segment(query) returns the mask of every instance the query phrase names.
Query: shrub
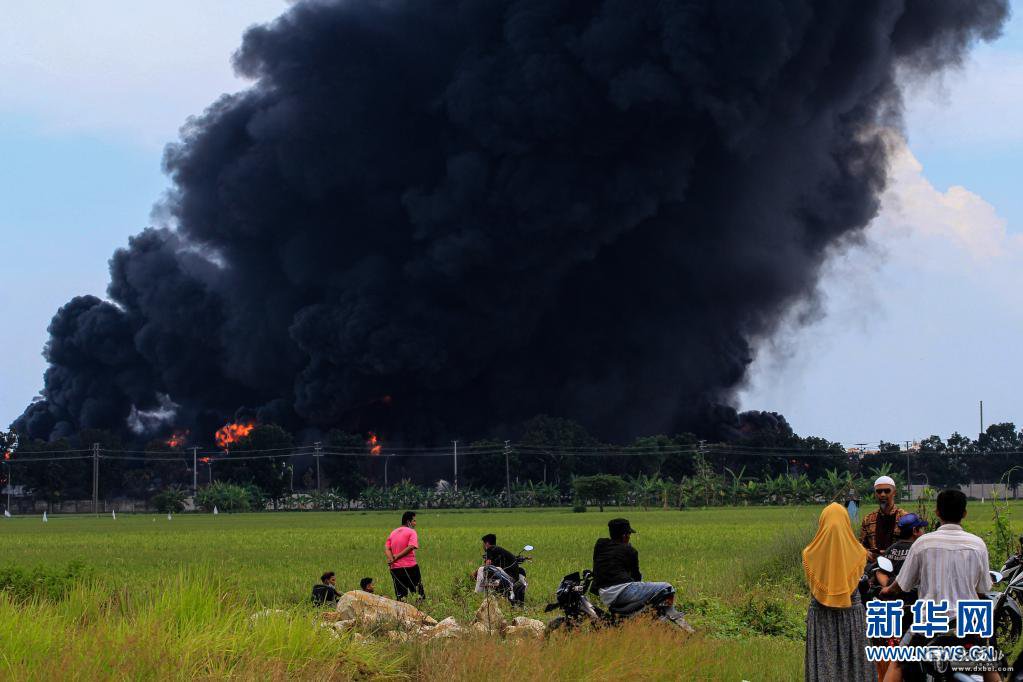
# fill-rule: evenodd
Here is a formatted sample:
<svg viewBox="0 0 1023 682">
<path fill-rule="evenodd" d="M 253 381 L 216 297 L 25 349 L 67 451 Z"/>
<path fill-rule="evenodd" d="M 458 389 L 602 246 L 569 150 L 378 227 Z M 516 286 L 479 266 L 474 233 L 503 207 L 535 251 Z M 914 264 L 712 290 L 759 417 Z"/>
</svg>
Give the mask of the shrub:
<svg viewBox="0 0 1023 682">
<path fill-rule="evenodd" d="M 799 639 L 805 636 L 804 626 L 799 619 L 802 614 L 793 613 L 779 597 L 767 594 L 750 594 L 740 608 L 738 614 L 741 623 L 755 633 L 772 636 L 780 636 Z"/>
<path fill-rule="evenodd" d="M 596 501 L 602 513 L 604 505 L 624 497 L 627 491 L 627 484 L 621 477 L 604 474 L 596 474 L 598 475 L 577 477 L 571 482 L 578 498 L 584 503 L 588 501 Z"/>
<path fill-rule="evenodd" d="M 154 495 L 151 499 L 151 503 L 160 513 L 176 513 L 184 510 L 186 494 L 183 490 L 177 487 L 169 487 Z"/>
<path fill-rule="evenodd" d="M 232 512 L 243 512 L 264 507 L 263 495 L 259 489 L 251 485 L 244 486 L 217 481 L 199 491 L 196 498 L 197 505 L 207 511 L 211 511 L 215 506 L 219 511 Z"/>
<path fill-rule="evenodd" d="M 58 600 L 65 597 L 81 583 L 89 579 L 92 575 L 91 570 L 80 561 L 73 561 L 62 567 L 37 566 L 30 569 L 14 566 L 0 567 L 0 592 L 4 592 L 17 601 L 26 601 L 35 597 L 53 600 Z"/>
</svg>

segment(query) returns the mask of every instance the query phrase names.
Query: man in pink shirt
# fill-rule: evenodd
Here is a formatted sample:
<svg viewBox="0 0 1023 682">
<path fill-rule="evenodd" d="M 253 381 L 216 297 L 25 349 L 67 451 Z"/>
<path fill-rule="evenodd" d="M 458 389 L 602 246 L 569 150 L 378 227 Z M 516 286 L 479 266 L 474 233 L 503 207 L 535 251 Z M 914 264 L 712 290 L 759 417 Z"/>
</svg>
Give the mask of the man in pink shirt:
<svg viewBox="0 0 1023 682">
<path fill-rule="evenodd" d="M 419 599 L 426 599 L 419 567 L 416 560 L 415 551 L 419 548 L 416 527 L 416 512 L 407 511 L 402 516 L 401 525 L 390 533 L 385 544 L 385 552 L 393 583 L 397 600 L 404 600 L 411 592 L 418 592 Z"/>
</svg>

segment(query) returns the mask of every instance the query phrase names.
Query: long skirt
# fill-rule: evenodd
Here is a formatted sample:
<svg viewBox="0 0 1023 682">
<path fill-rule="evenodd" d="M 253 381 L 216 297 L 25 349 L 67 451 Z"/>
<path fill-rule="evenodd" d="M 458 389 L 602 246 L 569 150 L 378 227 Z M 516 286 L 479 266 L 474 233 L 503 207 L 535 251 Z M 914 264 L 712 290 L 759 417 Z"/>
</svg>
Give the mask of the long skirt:
<svg viewBox="0 0 1023 682">
<path fill-rule="evenodd" d="M 877 676 L 875 666 L 867 660 L 865 648 L 867 644 L 865 610 L 857 591 L 852 594 L 852 605 L 848 608 L 825 607 L 812 597 L 806 620 L 807 629 L 805 663 L 805 679 L 809 682 L 876 682 Z"/>
</svg>

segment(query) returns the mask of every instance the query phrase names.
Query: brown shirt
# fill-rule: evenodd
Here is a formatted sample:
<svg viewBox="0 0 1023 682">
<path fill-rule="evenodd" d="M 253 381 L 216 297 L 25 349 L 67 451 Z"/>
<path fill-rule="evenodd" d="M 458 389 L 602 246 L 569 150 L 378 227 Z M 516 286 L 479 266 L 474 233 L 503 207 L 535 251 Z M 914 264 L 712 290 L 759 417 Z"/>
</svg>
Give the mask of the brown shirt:
<svg viewBox="0 0 1023 682">
<path fill-rule="evenodd" d="M 893 544 L 895 540 L 897 521 L 908 512 L 896 506 L 887 514 L 882 514 L 880 510 L 876 510 L 866 515 L 862 520 L 860 538 L 861 544 L 871 553 L 876 554 L 886 549 Z"/>
</svg>

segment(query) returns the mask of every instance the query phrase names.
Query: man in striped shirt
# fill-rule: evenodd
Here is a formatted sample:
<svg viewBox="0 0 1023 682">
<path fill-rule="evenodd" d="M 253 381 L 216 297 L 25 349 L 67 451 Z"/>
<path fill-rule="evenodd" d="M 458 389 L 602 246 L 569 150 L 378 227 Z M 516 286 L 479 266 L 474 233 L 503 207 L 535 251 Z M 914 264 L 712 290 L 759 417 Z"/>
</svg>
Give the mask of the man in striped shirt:
<svg viewBox="0 0 1023 682">
<path fill-rule="evenodd" d="M 942 524 L 938 529 L 921 537 L 914 542 L 895 581 L 880 592 L 881 597 L 894 597 L 902 591 L 918 588 L 918 600 L 947 601 L 949 607 L 946 613 L 953 620 L 956 615 L 956 605 L 958 601 L 983 599 L 992 586 L 989 570 L 988 550 L 982 539 L 964 530 L 960 524 L 966 513 L 967 498 L 960 490 L 945 490 L 938 494 L 936 513 Z M 901 682 L 902 674 L 896 662 L 888 670 L 884 682 Z M 985 681 L 993 682 L 1001 679 L 999 673 L 987 670 L 984 674 Z"/>
</svg>

